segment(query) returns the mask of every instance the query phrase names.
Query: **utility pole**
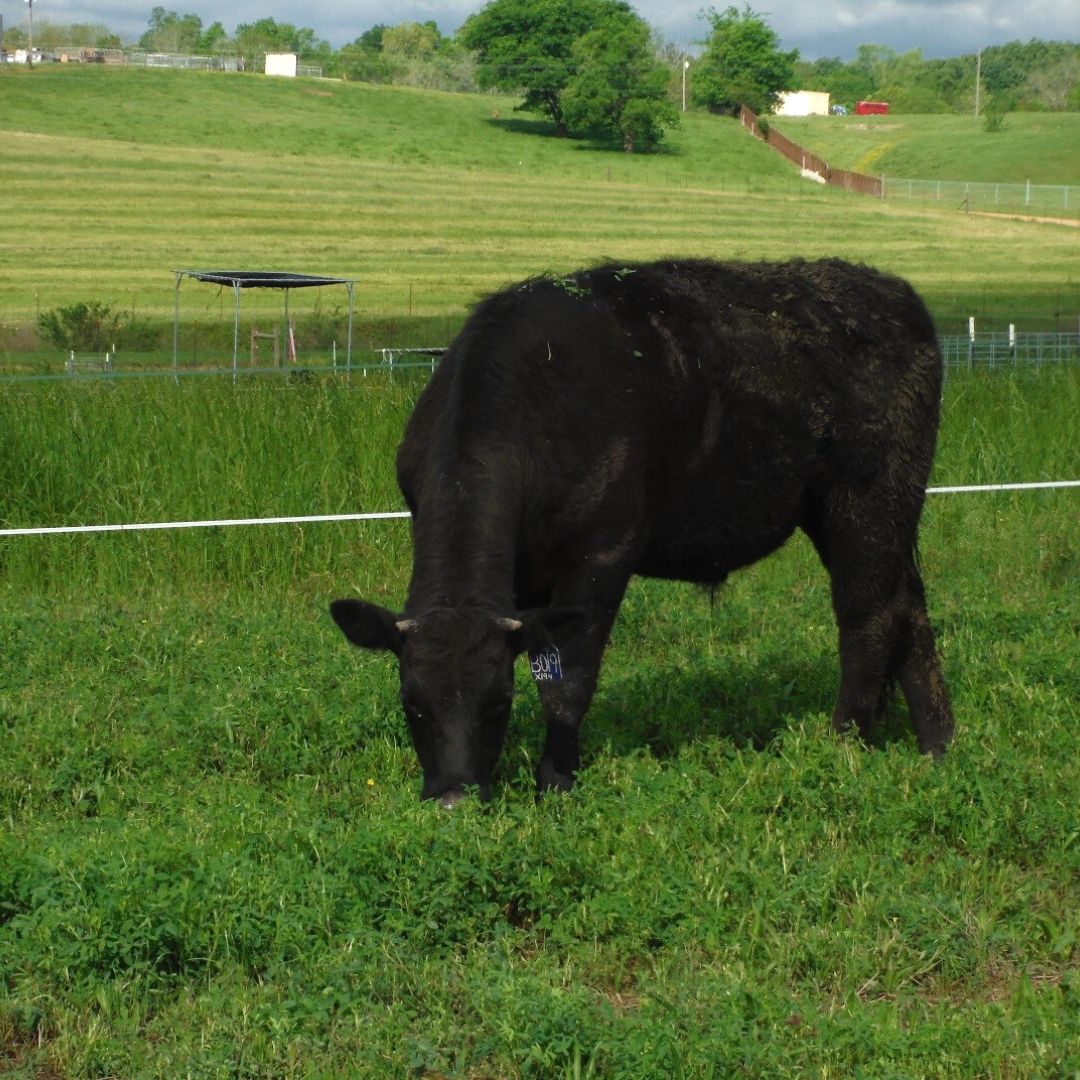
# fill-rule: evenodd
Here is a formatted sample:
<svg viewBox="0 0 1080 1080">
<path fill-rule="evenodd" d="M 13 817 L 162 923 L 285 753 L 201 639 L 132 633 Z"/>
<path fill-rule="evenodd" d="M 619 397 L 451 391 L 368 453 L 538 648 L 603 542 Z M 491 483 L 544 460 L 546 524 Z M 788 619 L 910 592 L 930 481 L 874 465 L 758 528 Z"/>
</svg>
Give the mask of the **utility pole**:
<svg viewBox="0 0 1080 1080">
<path fill-rule="evenodd" d="M 33 0 L 27 0 L 29 17 L 29 32 L 28 39 L 27 62 L 28 68 L 32 68 L 33 64 L 33 20 L 32 16 L 33 6 Z"/>
<path fill-rule="evenodd" d="M 690 63 L 689 59 L 684 59 L 682 75 L 682 111 L 685 112 L 687 107 L 687 73 Z"/>
<path fill-rule="evenodd" d="M 981 46 L 977 52 L 976 80 L 975 83 L 975 119 L 978 120 L 980 113 L 981 74 Z"/>
</svg>

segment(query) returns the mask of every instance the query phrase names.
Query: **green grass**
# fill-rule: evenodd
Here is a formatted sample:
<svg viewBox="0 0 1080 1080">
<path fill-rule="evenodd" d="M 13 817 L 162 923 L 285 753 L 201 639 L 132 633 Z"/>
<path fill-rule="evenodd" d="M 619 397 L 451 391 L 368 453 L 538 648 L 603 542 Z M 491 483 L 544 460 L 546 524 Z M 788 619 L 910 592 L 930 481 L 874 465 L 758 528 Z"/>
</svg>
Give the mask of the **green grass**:
<svg viewBox="0 0 1080 1080">
<path fill-rule="evenodd" d="M 1080 1069 L 1080 959 L 1074 903 L 1080 884 L 1076 786 L 1080 595 L 1073 491 L 931 497 L 920 546 L 960 732 L 940 767 L 918 756 L 899 707 L 869 749 L 833 737 L 828 724 L 838 669 L 827 579 L 803 540 L 734 577 L 716 599 L 680 584 L 635 581 L 621 612 L 585 734 L 586 768 L 574 793 L 535 804 L 530 777 L 542 739 L 525 670 L 491 807 L 464 805 L 450 816 L 418 802 L 419 769 L 397 707 L 394 664 L 347 650 L 325 612 L 329 599 L 351 593 L 400 604 L 410 569 L 407 525 L 388 522 L 0 539 L 0 1074 L 29 1078 L 453 1076 L 459 1078 L 850 1077 L 1074 1077 Z M 501 98 L 438 95 L 313 81 L 57 68 L 1 73 L 5 229 L 0 238 L 0 360 L 36 364 L 27 329 L 37 310 L 93 298 L 170 326 L 174 268 L 237 263 L 357 276 L 364 335 L 448 332 L 475 296 L 523 275 L 612 257 L 848 255 L 905 274 L 928 296 L 941 325 L 973 313 L 1042 319 L 1079 309 L 1072 231 L 876 203 L 795 181 L 786 163 L 726 121 L 691 115 L 666 156 L 633 159 L 585 144 L 535 137 Z M 372 376 L 347 383 L 201 379 L 0 386 L 0 521 L 9 526 L 398 509 L 392 450 L 423 378 Z M 1077 478 L 1080 368 L 958 373 L 947 381 L 935 484 Z M 231 297 L 184 286 L 184 356 L 232 329 Z M 293 300 L 303 317 L 332 321 L 334 298 Z M 277 303 L 252 295 L 246 319 L 275 322 Z"/>
<path fill-rule="evenodd" d="M 988 132 L 973 116 L 921 115 L 774 118 L 777 129 L 838 167 L 879 175 L 921 179 L 962 180 L 997 183 L 1080 185 L 1080 113 L 1017 113 L 1007 116 L 1002 132 Z"/>
<path fill-rule="evenodd" d="M 787 162 L 742 132 L 733 121 L 690 113 L 664 155 L 629 156 L 583 142 L 545 137 L 504 98 L 442 94 L 341 83 L 205 73 L 56 68 L 0 73 L 4 149 L 0 172 L 7 203 L 0 249 L 0 359 L 10 369 L 34 350 L 32 323 L 40 311 L 95 298 L 157 326 L 170 352 L 174 290 L 171 269 L 215 266 L 274 267 L 356 277 L 359 332 L 374 342 L 384 327 L 413 341 L 446 333 L 479 296 L 525 276 L 599 261 L 685 255 L 757 259 L 841 254 L 908 276 L 924 294 L 945 332 L 961 330 L 970 314 L 1023 329 L 1050 327 L 1080 310 L 1073 230 L 968 217 L 938 208 L 893 206 L 804 182 Z M 232 299 L 204 286 L 180 290 L 185 343 L 198 333 L 227 338 L 232 326 Z M 280 298 L 244 296 L 244 332 L 281 318 Z M 293 295 L 294 312 L 304 318 L 345 303 L 328 291 L 321 297 Z"/>
<path fill-rule="evenodd" d="M 674 583 L 635 582 L 622 609 L 586 732 L 586 770 L 574 794 L 534 803 L 530 774 L 540 746 L 534 694 L 523 670 L 494 804 L 445 814 L 418 802 L 419 768 L 397 709 L 393 663 L 348 651 L 324 611 L 327 599 L 354 592 L 399 604 L 409 571 L 403 522 L 0 541 L 0 1069 L 24 1076 L 457 1077 L 1071 1077 L 1080 1065 L 1080 952 L 1074 919 L 1080 860 L 1076 814 L 1078 565 L 1072 492 L 931 497 L 921 543 L 930 600 L 960 727 L 957 745 L 939 767 L 917 755 L 900 708 L 868 751 L 828 730 L 837 672 L 827 581 L 805 541 L 734 577 L 717 598 Z M 30 384 L 0 394 L 5 524 L 395 508 L 390 452 L 420 381 L 370 377 L 362 386 L 131 382 L 105 386 Z M 1080 370 L 962 373 L 948 380 L 935 483 L 1074 478 L 1080 465 L 1070 426 L 1080 407 Z"/>
</svg>

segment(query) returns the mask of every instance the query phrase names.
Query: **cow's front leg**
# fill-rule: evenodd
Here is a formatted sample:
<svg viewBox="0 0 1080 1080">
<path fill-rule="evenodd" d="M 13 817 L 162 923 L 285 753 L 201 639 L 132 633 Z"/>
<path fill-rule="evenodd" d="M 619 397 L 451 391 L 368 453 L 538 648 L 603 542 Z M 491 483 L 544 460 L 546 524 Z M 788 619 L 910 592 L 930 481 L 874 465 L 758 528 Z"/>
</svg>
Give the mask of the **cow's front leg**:
<svg viewBox="0 0 1080 1080">
<path fill-rule="evenodd" d="M 537 775 L 538 791 L 571 789 L 580 764 L 580 727 L 596 688 L 604 650 L 627 582 L 623 580 L 614 584 L 600 596 L 593 596 L 585 606 L 586 616 L 569 636 L 530 650 L 529 659 L 547 725 L 547 736 Z M 562 602 L 573 603 L 574 598 L 563 595 Z"/>
<path fill-rule="evenodd" d="M 559 650 L 562 673 L 560 681 L 542 681 L 538 683 L 538 690 L 547 726 L 546 740 L 537 774 L 537 786 L 539 793 L 550 789 L 570 790 L 580 763 L 580 727 L 595 690 L 599 672 L 600 659 L 589 652 L 566 648 Z"/>
</svg>

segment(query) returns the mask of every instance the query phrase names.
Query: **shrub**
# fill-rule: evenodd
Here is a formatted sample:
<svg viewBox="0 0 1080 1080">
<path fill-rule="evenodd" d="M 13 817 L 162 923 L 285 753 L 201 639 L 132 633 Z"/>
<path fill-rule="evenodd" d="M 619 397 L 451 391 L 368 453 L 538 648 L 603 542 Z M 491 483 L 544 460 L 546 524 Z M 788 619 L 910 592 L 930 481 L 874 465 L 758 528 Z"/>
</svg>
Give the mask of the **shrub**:
<svg viewBox="0 0 1080 1080">
<path fill-rule="evenodd" d="M 52 309 L 38 316 L 37 327 L 46 339 L 57 347 L 66 351 L 103 351 L 114 343 L 121 326 L 121 316 L 113 311 L 111 305 L 98 301 L 85 301 L 70 306 Z"/>
<path fill-rule="evenodd" d="M 996 98 L 992 98 L 985 110 L 983 117 L 983 131 L 989 133 L 993 133 L 1005 130 L 1007 109 L 1003 103 L 999 103 Z"/>
</svg>

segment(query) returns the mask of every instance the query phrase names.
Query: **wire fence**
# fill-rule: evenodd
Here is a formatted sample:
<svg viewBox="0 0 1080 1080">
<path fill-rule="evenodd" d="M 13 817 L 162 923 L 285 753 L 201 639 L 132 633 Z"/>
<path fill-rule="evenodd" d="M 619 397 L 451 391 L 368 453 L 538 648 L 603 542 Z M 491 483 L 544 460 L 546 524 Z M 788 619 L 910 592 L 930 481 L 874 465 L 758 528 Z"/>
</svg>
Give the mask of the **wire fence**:
<svg viewBox="0 0 1080 1080">
<path fill-rule="evenodd" d="M 376 512 L 340 513 L 335 514 L 148 522 L 0 528 L 0 537 L 36 536 L 130 532 L 187 530 L 192 529 L 294 524 L 399 520 L 412 518 L 408 510 Z M 1068 480 L 927 487 L 926 495 L 1044 491 L 1080 488 L 1080 480 Z"/>
<path fill-rule="evenodd" d="M 937 204 L 962 210 L 989 212 L 1022 212 L 1042 216 L 1055 216 L 1080 219 L 1080 185 L 1056 185 L 937 180 L 928 180 L 882 177 L 882 197 L 891 200 L 908 200 Z"/>
<path fill-rule="evenodd" d="M 949 335 L 939 337 L 939 345 L 946 370 L 982 367 L 1013 367 L 1068 363 L 1080 360 L 1080 330 L 1075 333 L 982 333 L 975 335 Z"/>
<path fill-rule="evenodd" d="M 234 53 L 217 53 L 209 55 L 154 51 L 141 49 L 110 49 L 72 45 L 61 45 L 35 51 L 34 62 L 95 63 L 117 66 L 127 65 L 192 70 L 210 70 L 240 72 L 247 70 L 263 73 L 265 65 L 265 53 L 242 55 Z M 324 69 L 320 65 L 297 63 L 296 76 L 322 77 Z"/>
<path fill-rule="evenodd" d="M 883 178 L 833 167 L 825 160 L 783 135 L 779 131 L 765 123 L 746 105 L 740 107 L 740 124 L 755 137 L 762 140 L 788 160 L 799 166 L 804 177 L 874 197 L 881 197 Z"/>
<path fill-rule="evenodd" d="M 386 348 L 374 350 L 346 363 L 333 358 L 270 366 L 241 366 L 224 363 L 199 366 L 158 366 L 145 360 L 125 366 L 123 355 L 115 352 L 96 354 L 79 354 L 72 352 L 63 363 L 63 369 L 40 372 L 13 372 L 0 374 L 0 383 L 81 381 L 90 380 L 121 380 L 145 378 L 187 379 L 205 377 L 229 377 L 235 381 L 255 377 L 279 377 L 296 383 L 323 376 L 365 377 L 375 373 L 391 374 L 409 371 L 433 372 L 446 347 L 426 348 Z"/>
<path fill-rule="evenodd" d="M 92 379 L 117 380 L 137 378 L 171 378 L 175 380 L 205 377 L 229 377 L 235 380 L 254 377 L 279 377 L 294 381 L 326 376 L 337 376 L 365 378 L 372 374 L 424 371 L 433 372 L 447 347 L 387 348 L 372 350 L 347 364 L 333 359 L 275 366 L 243 367 L 211 364 L 203 366 L 157 366 L 145 359 L 125 365 L 123 353 L 86 354 L 69 353 L 61 371 L 0 373 L 0 383 L 84 380 Z M 1080 361 L 1080 330 L 1075 333 L 1036 332 L 980 333 L 973 335 L 943 335 L 939 337 L 939 346 L 946 371 L 980 368 L 1036 368 Z"/>
</svg>

